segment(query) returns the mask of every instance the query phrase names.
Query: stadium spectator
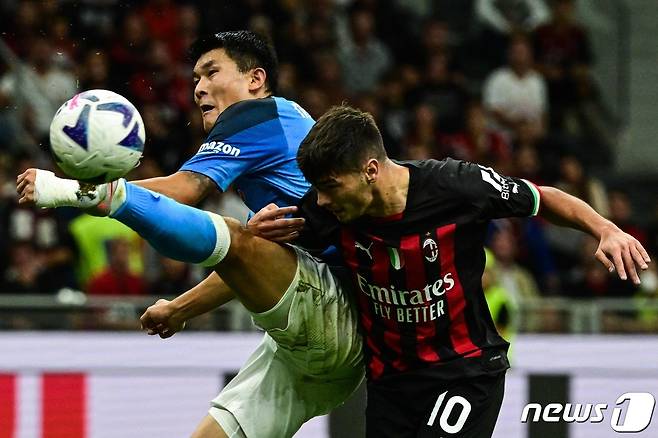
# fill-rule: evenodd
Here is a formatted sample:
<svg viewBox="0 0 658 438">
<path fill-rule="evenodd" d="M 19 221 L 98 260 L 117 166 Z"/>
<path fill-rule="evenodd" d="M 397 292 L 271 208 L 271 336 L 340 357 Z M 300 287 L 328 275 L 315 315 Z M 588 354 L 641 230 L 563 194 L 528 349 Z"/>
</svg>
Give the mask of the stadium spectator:
<svg viewBox="0 0 658 438">
<path fill-rule="evenodd" d="M 540 159 L 536 148 L 531 145 L 522 145 L 514 151 L 512 165 L 512 171 L 515 176 L 529 180 L 539 184 L 545 183 L 546 181 L 543 177 L 542 163 Z"/>
<path fill-rule="evenodd" d="M 147 53 L 147 63 L 144 69 L 134 74 L 130 81 L 132 94 L 137 100 L 137 105 L 149 103 L 163 105 L 165 109 L 169 110 L 168 122 L 174 122 L 193 106 L 189 90 L 190 80 L 183 77 L 177 64 L 173 61 L 165 43 L 156 40 L 151 43 Z"/>
<path fill-rule="evenodd" d="M 375 36 L 375 24 L 373 15 L 366 10 L 357 9 L 350 14 L 350 34 L 345 40 L 339 43 L 338 56 L 343 71 L 342 75 L 346 89 L 351 93 L 357 93 L 374 91 L 378 82 L 392 65 L 392 58 L 388 48 Z"/>
<path fill-rule="evenodd" d="M 447 55 L 444 53 L 432 54 L 427 60 L 422 74 L 423 80 L 415 87 L 408 92 L 408 104 L 415 105 L 422 103 L 426 103 L 432 106 L 437 118 L 438 125 L 443 132 L 455 132 L 462 128 L 463 116 L 467 101 L 467 94 L 465 88 L 456 80 L 454 75 L 449 68 Z"/>
<path fill-rule="evenodd" d="M 592 72 L 593 56 L 590 46 L 588 31 L 575 17 L 576 0 L 551 0 L 552 20 L 537 28 L 533 36 L 537 67 L 547 81 L 550 107 L 550 125 L 553 130 L 567 133 L 580 141 L 580 158 L 587 165 L 607 165 L 611 163 L 611 155 L 619 133 L 619 123 L 604 104 Z"/>
<path fill-rule="evenodd" d="M 42 1 L 38 2 L 42 5 L 42 13 L 44 17 L 51 17 L 58 13 L 68 18 L 69 25 L 73 28 L 74 35 L 78 37 L 77 43 L 81 45 L 100 46 L 104 43 L 112 39 L 117 37 L 117 30 L 115 26 L 117 16 L 123 9 L 119 0 L 105 0 L 101 1 L 84 1 L 72 3 L 68 2 L 48 1 Z M 138 4 L 133 6 L 138 8 Z"/>
<path fill-rule="evenodd" d="M 359 95 L 353 102 L 355 107 L 367 112 L 371 114 L 377 123 L 384 124 L 384 117 L 385 115 L 383 106 L 381 104 L 377 94 L 373 93 Z M 400 150 L 400 143 L 392 135 L 385 125 L 382 130 L 382 136 L 388 143 L 387 151 L 394 153 L 394 156 L 398 157 Z"/>
<path fill-rule="evenodd" d="M 300 86 L 298 70 L 295 64 L 291 62 L 281 62 L 279 65 L 279 94 L 283 97 L 290 100 L 299 100 L 299 90 Z"/>
<path fill-rule="evenodd" d="M 574 106 L 580 97 L 578 90 L 582 87 L 581 81 L 592 82 L 591 71 L 592 57 L 588 35 L 586 29 L 575 20 L 575 0 L 551 0 L 552 20 L 543 24 L 536 29 L 533 36 L 535 52 L 536 67 L 546 80 L 548 88 L 548 95 L 551 108 L 551 128 L 564 129 L 564 118 L 570 108 Z"/>
<path fill-rule="evenodd" d="M 122 84 L 120 90 L 125 92 L 129 90 L 129 79 L 143 67 L 145 55 L 148 51 L 148 47 L 150 41 L 146 26 L 141 16 L 135 10 L 127 13 L 120 23 L 120 30 L 115 38 L 111 38 L 109 50 L 112 68 L 112 76 L 117 78 L 117 84 Z"/>
<path fill-rule="evenodd" d="M 499 34 L 512 34 L 519 31 L 526 32 L 531 31 L 549 18 L 549 12 L 545 4 L 542 0 L 477 0 L 475 10 L 478 18 L 491 29 L 495 29 Z"/>
<path fill-rule="evenodd" d="M 406 135 L 402 142 L 401 158 L 406 159 L 416 159 L 439 158 L 443 155 L 443 151 L 439 148 L 439 131 L 435 112 L 433 106 L 426 104 L 419 104 L 414 109 L 411 118 L 409 127 Z"/>
<path fill-rule="evenodd" d="M 120 239 L 113 239 L 107 242 L 108 250 L 107 249 L 108 264 L 106 268 L 91 278 L 85 289 L 88 294 L 93 295 L 144 295 L 146 292 L 145 282 L 141 276 L 131 272 L 129 260 L 131 244 L 128 240 Z"/>
<path fill-rule="evenodd" d="M 512 171 L 511 151 L 508 143 L 504 136 L 488 126 L 488 115 L 479 101 L 473 101 L 466 108 L 464 130 L 456 134 L 445 136 L 442 141 L 447 155 L 457 159 L 474 162 L 494 168 L 498 171 L 506 174 Z"/>
<path fill-rule="evenodd" d="M 634 212 L 633 205 L 629 197 L 628 193 L 620 189 L 609 190 L 609 197 L 610 219 L 616 222 L 622 230 L 634 237 L 644 245 L 646 245 L 648 241 L 646 230 L 637 222 Z"/>
<path fill-rule="evenodd" d="M 185 263 L 168 258 L 160 256 L 159 261 L 160 271 L 157 277 L 150 283 L 148 288 L 151 294 L 163 297 L 174 296 L 195 286 L 198 282 L 192 278 L 190 266 Z"/>
<path fill-rule="evenodd" d="M 549 19 L 549 12 L 543 0 L 477 0 L 474 7 L 477 20 L 483 25 L 479 37 L 481 48 L 480 52 L 489 68 L 495 68 L 504 63 L 504 54 L 514 34 L 521 32 L 528 33 L 535 29 L 540 24 Z"/>
<path fill-rule="evenodd" d="M 300 102 L 303 106 L 314 119 L 319 117 L 330 107 L 329 98 L 321 87 L 311 85 L 302 89 L 300 97 Z"/>
<path fill-rule="evenodd" d="M 490 250 L 485 249 L 485 267 L 482 278 L 482 287 L 484 292 L 488 307 L 497 330 L 504 339 L 511 343 L 511 337 L 518 327 L 517 314 L 518 308 L 503 285 L 499 281 L 496 257 Z"/>
<path fill-rule="evenodd" d="M 100 89 L 115 89 L 114 83 L 110 81 L 110 70 L 108 54 L 103 49 L 91 49 L 86 52 L 80 69 L 78 73 L 78 78 L 81 90 Z"/>
<path fill-rule="evenodd" d="M 186 61 L 187 50 L 198 37 L 200 32 L 201 22 L 200 13 L 198 8 L 191 4 L 180 4 L 179 9 L 176 38 L 169 42 L 169 48 L 171 52 L 172 58 L 175 62 L 180 63 Z"/>
<path fill-rule="evenodd" d="M 425 65 L 427 59 L 433 55 L 440 54 L 447 54 L 452 52 L 452 44 L 450 30 L 448 24 L 433 17 L 425 22 L 420 38 L 420 44 L 407 48 L 406 55 L 402 60 L 408 60 L 415 66 L 420 69 Z"/>
<path fill-rule="evenodd" d="M 10 263 L 2 273 L 2 277 L 0 280 L 0 293 L 19 294 L 35 294 L 42 293 L 39 275 L 41 271 L 41 265 L 39 256 L 34 244 L 29 241 L 19 241 L 13 240 L 10 244 L 9 257 Z"/>
<path fill-rule="evenodd" d="M 176 61 L 175 55 L 178 54 L 178 42 L 175 41 L 179 37 L 180 9 L 178 3 L 171 0 L 148 0 L 139 8 L 139 13 L 147 28 L 149 35 L 155 40 L 160 41 L 164 41 L 169 51 L 169 56 Z"/>
<path fill-rule="evenodd" d="M 143 271 L 143 242 L 134 231 L 123 225 L 104 218 L 82 214 L 71 221 L 69 227 L 70 232 L 75 242 L 79 256 L 78 256 L 75 267 L 78 283 L 83 290 L 91 278 L 106 270 L 109 264 L 109 249 L 107 243 L 113 240 L 120 239 L 130 243 L 128 250 L 128 258 L 130 266 L 130 271 L 139 274 Z"/>
<path fill-rule="evenodd" d="M 406 88 L 402 78 L 400 69 L 394 69 L 383 80 L 380 86 L 377 96 L 377 100 L 381 117 L 382 135 L 390 140 L 387 144 L 387 151 L 392 157 L 399 158 L 402 141 L 406 133 L 406 129 L 409 116 L 405 101 Z"/>
<path fill-rule="evenodd" d="M 518 34 L 511 39 L 508 51 L 508 65 L 497 69 L 489 75 L 483 89 L 483 98 L 485 106 L 491 113 L 495 121 L 513 137 L 522 123 L 532 123 L 537 132 L 543 132 L 545 128 L 545 120 L 548 110 L 545 81 L 533 68 L 532 48 L 528 39 L 524 35 Z"/>
<path fill-rule="evenodd" d="M 517 263 L 516 258 L 518 251 L 517 240 L 509 228 L 505 227 L 500 227 L 494 233 L 491 239 L 490 248 L 496 260 L 496 275 L 498 280 L 501 285 L 507 292 L 514 305 L 518 308 L 523 300 L 536 298 L 540 296 L 538 287 L 531 273 Z"/>
<path fill-rule="evenodd" d="M 53 62 L 54 50 L 48 38 L 41 36 L 34 36 L 31 40 L 29 62 L 30 68 L 25 70 L 24 85 L 23 92 L 32 110 L 33 118 L 31 126 L 41 144 L 48 145 L 48 139 L 50 122 L 57 109 L 67 100 L 75 94 L 77 89 L 75 77 L 69 72 L 58 68 Z"/>
<path fill-rule="evenodd" d="M 605 187 L 600 180 L 587 174 L 582 164 L 574 156 L 566 155 L 562 157 L 560 164 L 560 177 L 555 185 L 562 190 L 587 202 L 600 214 L 605 217 L 610 217 L 610 211 L 607 192 Z"/>
<path fill-rule="evenodd" d="M 317 83 L 321 84 L 323 91 L 327 97 L 328 101 L 331 106 L 340 104 L 348 99 L 348 94 L 343 84 L 343 80 L 341 66 L 333 52 L 327 51 L 320 51 L 311 56 L 315 72 L 314 76 Z"/>
<path fill-rule="evenodd" d="M 560 160 L 560 174 L 556 186 L 568 193 L 587 201 L 598 213 L 613 220 L 610 214 L 610 208 L 606 189 L 598 179 L 587 176 L 582 166 L 574 156 L 566 155 Z M 555 259 L 560 270 L 566 273 L 573 269 L 574 265 L 584 264 L 586 257 L 582 252 L 583 236 L 575 230 L 550 224 L 546 224 L 545 228 L 550 247 L 556 255 Z M 606 294 L 608 286 L 607 278 L 602 277 L 599 267 L 590 263 L 582 265 L 587 279 L 584 283 L 585 290 L 590 290 L 590 294 Z M 623 222 L 615 220 L 619 227 L 628 232 L 623 226 Z"/>
<path fill-rule="evenodd" d="M 409 2 L 404 2 L 397 0 L 350 0 L 350 5 L 346 8 L 350 11 L 360 10 L 369 12 L 372 16 L 376 25 L 376 35 L 390 51 L 393 58 L 400 60 L 406 59 L 406 55 L 410 52 L 410 48 L 415 45 L 416 29 L 422 24 L 422 18 L 417 19 L 411 11 Z"/>
<path fill-rule="evenodd" d="M 69 69 L 73 67 L 79 51 L 80 47 L 71 34 L 72 29 L 68 20 L 64 17 L 60 15 L 56 15 L 50 23 L 49 37 L 53 45 L 53 49 L 56 54 L 55 63 L 59 68 Z"/>
<path fill-rule="evenodd" d="M 4 5 L 3 6 L 8 9 L 6 14 L 2 14 L 1 19 L 3 24 L 2 38 L 14 52 L 21 58 L 28 58 L 30 43 L 35 36 L 41 34 L 45 34 L 45 16 L 42 11 L 42 2 L 38 2 L 33 0 L 26 0 L 14 3 L 15 9 L 11 9 Z"/>
<path fill-rule="evenodd" d="M 147 103 L 140 110 L 147 134 L 144 155 L 147 160 L 153 161 L 157 164 L 158 170 L 151 172 L 149 177 L 161 176 L 175 172 L 179 168 L 180 164 L 185 158 L 189 157 L 188 151 L 180 146 L 186 144 L 188 140 L 185 131 L 178 129 L 171 129 L 170 115 L 168 109 L 155 103 Z M 141 175 L 145 174 L 142 169 L 145 165 L 144 161 L 135 171 Z"/>
<path fill-rule="evenodd" d="M 598 243 L 594 239 L 587 237 L 583 237 L 577 240 L 580 259 L 571 264 L 571 269 L 567 271 L 569 273 L 569 277 L 565 284 L 566 286 L 565 291 L 567 296 L 578 298 L 600 298 L 605 297 L 609 294 L 610 282 L 609 273 L 599 265 L 591 262 L 591 257 L 592 251 L 596 251 Z"/>
<path fill-rule="evenodd" d="M 25 146 L 24 144 L 29 138 L 22 137 L 18 134 L 22 131 L 22 120 L 25 109 L 19 105 L 19 91 L 18 87 L 20 81 L 15 66 L 10 65 L 3 57 L 0 57 L 0 150 L 20 153 Z"/>
<path fill-rule="evenodd" d="M 65 287 L 76 287 L 77 283 L 74 274 L 74 266 L 76 258 L 76 249 L 71 235 L 68 230 L 67 211 L 63 210 L 58 211 L 36 210 L 18 204 L 16 198 L 4 193 L 0 198 L 0 239 L 5 247 L 8 262 L 12 263 L 12 252 L 14 244 L 21 246 L 19 256 L 23 257 L 26 253 L 34 251 L 36 255 L 28 262 L 22 261 L 17 270 L 24 272 L 28 272 L 31 266 L 37 267 L 38 284 L 40 293 L 51 294 Z M 35 162 L 26 155 L 20 155 L 10 162 L 15 166 L 33 166 Z"/>
</svg>

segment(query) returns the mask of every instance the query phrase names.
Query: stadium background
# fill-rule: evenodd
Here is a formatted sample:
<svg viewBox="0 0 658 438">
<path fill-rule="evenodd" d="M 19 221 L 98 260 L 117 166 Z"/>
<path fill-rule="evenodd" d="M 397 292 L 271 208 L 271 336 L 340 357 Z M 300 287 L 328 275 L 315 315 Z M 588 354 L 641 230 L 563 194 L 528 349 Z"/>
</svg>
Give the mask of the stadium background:
<svg viewBox="0 0 658 438">
<path fill-rule="evenodd" d="M 136 333 L 140 311 L 157 298 L 181 293 L 203 277 L 203 271 L 159 256 L 129 230 L 113 222 L 68 210 L 38 211 L 16 205 L 15 174 L 31 166 L 53 169 L 47 146 L 48 124 L 57 107 L 77 91 L 101 87 L 119 92 L 137 104 L 148 130 L 145 157 L 130 179 L 170 174 L 203 143 L 200 119 L 192 101 L 191 66 L 184 49 L 199 33 L 248 27 L 271 38 L 280 58 L 280 95 L 297 101 L 316 118 L 332 105 L 345 101 L 373 113 L 380 126 L 390 155 L 399 159 L 453 156 L 484 163 L 502 172 L 557 186 L 590 202 L 593 207 L 640 240 L 655 258 L 658 253 L 658 154 L 654 143 L 658 128 L 654 114 L 658 49 L 652 29 L 658 19 L 653 0 L 361 0 L 134 1 L 34 1 L 0 0 L 0 386 L 0 437 L 77 437 L 182 436 L 193 428 L 209 400 L 236 368 L 255 340 L 248 317 L 235 304 L 193 321 L 187 332 L 165 342 Z M 540 438 L 616 436 L 607 424 L 520 424 L 521 407 L 530 400 L 611 404 L 624 392 L 647 391 L 657 396 L 658 281 L 655 262 L 639 288 L 612 278 L 591 256 L 596 243 L 583 235 L 556 228 L 539 219 L 497 221 L 492 227 L 485 287 L 497 322 L 514 344 L 512 373 L 496 436 Z M 362 393 L 345 409 L 313 426 L 304 436 L 361 436 Z M 511 61 L 536 71 L 533 81 L 547 87 L 546 99 L 515 95 L 494 79 Z M 242 218 L 247 214 L 236 195 L 209 198 L 204 207 Z M 193 345 L 192 361 L 165 365 L 178 355 L 161 352 Z M 97 413 L 109 404 L 117 406 L 111 419 Z M 656 419 L 647 430 L 636 436 L 657 436 Z M 558 14 L 570 23 L 561 34 Z"/>
</svg>

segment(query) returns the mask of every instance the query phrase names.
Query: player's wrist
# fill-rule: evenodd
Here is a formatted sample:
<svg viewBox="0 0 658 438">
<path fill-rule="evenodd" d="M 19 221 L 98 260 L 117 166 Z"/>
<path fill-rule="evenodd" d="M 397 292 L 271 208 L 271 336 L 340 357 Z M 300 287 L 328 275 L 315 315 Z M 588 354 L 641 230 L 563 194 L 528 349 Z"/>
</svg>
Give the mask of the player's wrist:
<svg viewBox="0 0 658 438">
<path fill-rule="evenodd" d="M 191 307 L 189 302 L 185 298 L 183 294 L 175 299 L 167 303 L 166 305 L 170 320 L 174 320 L 181 323 L 185 323 L 189 319 L 194 316 L 191 311 Z"/>
<path fill-rule="evenodd" d="M 35 205 L 42 208 L 48 208 L 64 206 L 75 206 L 77 201 L 76 193 L 80 188 L 78 181 L 60 178 L 50 171 L 40 169 L 36 169 L 35 182 L 34 180 L 35 192 Z"/>
<path fill-rule="evenodd" d="M 101 201 L 104 196 L 104 192 L 101 186 L 90 184 L 83 184 L 76 180 L 57 177 L 53 172 L 40 169 L 36 169 L 34 185 L 35 189 L 35 203 L 37 207 L 46 208 L 51 208 L 68 206 L 82 208 L 89 208 L 94 207 Z"/>
<path fill-rule="evenodd" d="M 593 229 L 592 233 L 596 239 L 600 239 L 607 234 L 613 233 L 619 231 L 619 228 L 612 222 L 606 219 L 604 219 L 600 225 Z"/>
</svg>

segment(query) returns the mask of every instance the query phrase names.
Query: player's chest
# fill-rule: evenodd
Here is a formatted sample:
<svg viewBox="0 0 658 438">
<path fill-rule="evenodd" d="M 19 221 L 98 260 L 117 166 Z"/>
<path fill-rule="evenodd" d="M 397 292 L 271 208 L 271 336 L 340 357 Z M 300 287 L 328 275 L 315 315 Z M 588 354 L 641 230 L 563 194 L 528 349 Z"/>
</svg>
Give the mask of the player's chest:
<svg viewBox="0 0 658 438">
<path fill-rule="evenodd" d="M 454 248 L 458 225 L 453 223 L 436 226 L 427 226 L 418 228 L 402 227 L 382 233 L 369 230 L 343 229 L 341 233 L 341 248 L 347 265 L 354 270 L 364 270 L 369 271 L 375 276 L 386 276 L 395 275 L 395 271 L 410 273 L 432 266 L 440 268 L 442 263 L 445 265 L 454 262 Z"/>
</svg>

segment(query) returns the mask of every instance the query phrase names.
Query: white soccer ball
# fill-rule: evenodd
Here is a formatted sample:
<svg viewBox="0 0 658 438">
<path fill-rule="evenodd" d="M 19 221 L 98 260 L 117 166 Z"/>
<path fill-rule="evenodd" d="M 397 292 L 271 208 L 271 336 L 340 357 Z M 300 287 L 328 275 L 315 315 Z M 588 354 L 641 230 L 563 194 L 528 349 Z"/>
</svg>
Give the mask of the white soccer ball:
<svg viewBox="0 0 658 438">
<path fill-rule="evenodd" d="M 97 183 L 107 182 L 122 177 L 138 165 L 143 152 L 145 137 L 145 128 L 141 116 L 132 103 L 122 96 L 109 90 L 96 89 L 79 93 L 63 104 L 56 113 L 50 125 L 50 136 L 51 152 L 57 164 L 68 176 L 84 182 Z"/>
</svg>

